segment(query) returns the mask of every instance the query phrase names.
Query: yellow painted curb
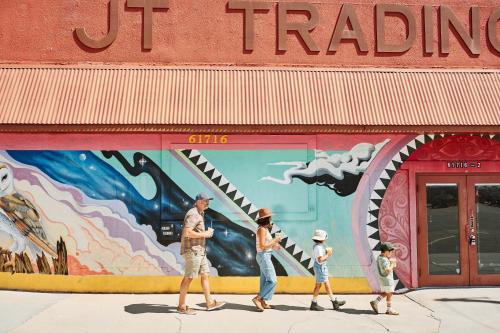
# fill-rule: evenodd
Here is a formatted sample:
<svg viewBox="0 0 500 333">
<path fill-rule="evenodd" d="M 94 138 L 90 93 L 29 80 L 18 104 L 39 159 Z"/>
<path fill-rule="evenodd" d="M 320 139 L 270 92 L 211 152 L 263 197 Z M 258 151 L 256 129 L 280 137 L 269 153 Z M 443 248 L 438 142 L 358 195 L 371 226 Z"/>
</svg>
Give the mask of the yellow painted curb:
<svg viewBox="0 0 500 333">
<path fill-rule="evenodd" d="M 0 273 L 0 289 L 48 292 L 106 293 L 178 293 L 182 277 L 177 276 L 70 276 L 35 274 L 20 274 Z M 212 292 L 219 293 L 253 294 L 257 292 L 259 287 L 259 277 L 210 277 L 210 284 Z M 315 282 L 314 277 L 278 277 L 277 293 L 307 294 L 312 292 Z M 335 293 L 372 293 L 366 278 L 356 278 L 331 278 L 330 282 Z M 196 293 L 202 292 L 199 279 L 195 279 L 191 284 L 190 291 Z"/>
</svg>

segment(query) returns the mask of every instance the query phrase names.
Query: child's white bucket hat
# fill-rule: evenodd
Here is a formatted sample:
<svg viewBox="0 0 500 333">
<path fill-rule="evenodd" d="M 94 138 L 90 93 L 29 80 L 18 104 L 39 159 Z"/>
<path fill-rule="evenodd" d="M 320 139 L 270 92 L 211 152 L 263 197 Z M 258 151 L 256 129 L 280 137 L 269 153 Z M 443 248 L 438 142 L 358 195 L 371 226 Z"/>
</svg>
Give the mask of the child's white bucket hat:
<svg viewBox="0 0 500 333">
<path fill-rule="evenodd" d="M 312 238 L 314 240 L 320 241 L 324 241 L 324 240 L 328 239 L 328 235 L 326 231 L 319 229 L 316 229 Z"/>
</svg>

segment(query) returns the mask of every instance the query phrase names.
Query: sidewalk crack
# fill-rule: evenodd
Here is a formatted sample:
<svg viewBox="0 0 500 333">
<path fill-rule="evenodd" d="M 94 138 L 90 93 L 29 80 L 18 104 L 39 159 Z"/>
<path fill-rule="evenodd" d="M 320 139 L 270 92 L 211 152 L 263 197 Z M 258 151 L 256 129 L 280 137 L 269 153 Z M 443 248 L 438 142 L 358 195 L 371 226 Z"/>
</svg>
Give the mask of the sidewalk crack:
<svg viewBox="0 0 500 333">
<path fill-rule="evenodd" d="M 374 322 L 383 328 L 388 332 L 391 332 L 390 328 L 386 327 L 385 325 L 378 321 L 373 318 L 372 318 L 369 316 L 363 316 L 370 320 Z"/>
<path fill-rule="evenodd" d="M 437 316 L 434 310 L 422 303 L 414 299 L 409 296 L 409 293 L 408 293 L 403 296 L 405 297 L 411 301 L 424 308 L 431 312 L 430 313 L 429 317 L 430 317 L 438 322 L 438 328 L 437 332 L 441 331 L 440 330 L 440 327 L 442 323 L 442 319 Z"/>
<path fill-rule="evenodd" d="M 304 320 L 297 321 L 291 324 L 287 332 L 290 333 L 291 333 L 293 328 L 294 328 L 294 326 L 301 323 L 306 322 L 311 320 L 309 317 L 308 319 L 304 319 Z"/>
<path fill-rule="evenodd" d="M 182 324 L 182 319 L 177 316 L 174 316 L 177 320 L 179 323 L 179 330 L 178 328 L 177 333 L 181 333 L 182 332 L 183 322 Z"/>
</svg>

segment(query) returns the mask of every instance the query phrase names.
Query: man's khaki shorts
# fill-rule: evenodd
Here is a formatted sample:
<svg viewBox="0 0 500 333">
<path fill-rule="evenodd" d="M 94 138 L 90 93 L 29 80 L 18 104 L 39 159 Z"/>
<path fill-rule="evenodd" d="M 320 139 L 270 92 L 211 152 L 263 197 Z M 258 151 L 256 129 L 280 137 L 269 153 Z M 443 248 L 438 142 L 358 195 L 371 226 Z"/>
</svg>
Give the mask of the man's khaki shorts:
<svg viewBox="0 0 500 333">
<path fill-rule="evenodd" d="M 197 278 L 199 274 L 204 274 L 209 275 L 210 270 L 209 269 L 208 261 L 206 257 L 206 254 L 200 255 L 195 254 L 193 251 L 188 251 L 182 255 L 185 261 L 185 270 L 184 277 L 193 278 Z"/>
</svg>

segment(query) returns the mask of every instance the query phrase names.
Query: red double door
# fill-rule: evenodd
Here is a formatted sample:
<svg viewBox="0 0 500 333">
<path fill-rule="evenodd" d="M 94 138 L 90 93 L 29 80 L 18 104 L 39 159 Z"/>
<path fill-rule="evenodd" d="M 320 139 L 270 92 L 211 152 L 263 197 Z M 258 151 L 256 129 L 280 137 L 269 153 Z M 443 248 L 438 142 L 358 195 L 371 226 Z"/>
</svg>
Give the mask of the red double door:
<svg viewBox="0 0 500 333">
<path fill-rule="evenodd" d="M 420 286 L 467 285 L 500 285 L 500 174 L 484 176 L 454 175 L 420 175 L 417 179 L 417 213 L 418 225 L 417 230 L 418 252 L 418 273 Z"/>
</svg>

